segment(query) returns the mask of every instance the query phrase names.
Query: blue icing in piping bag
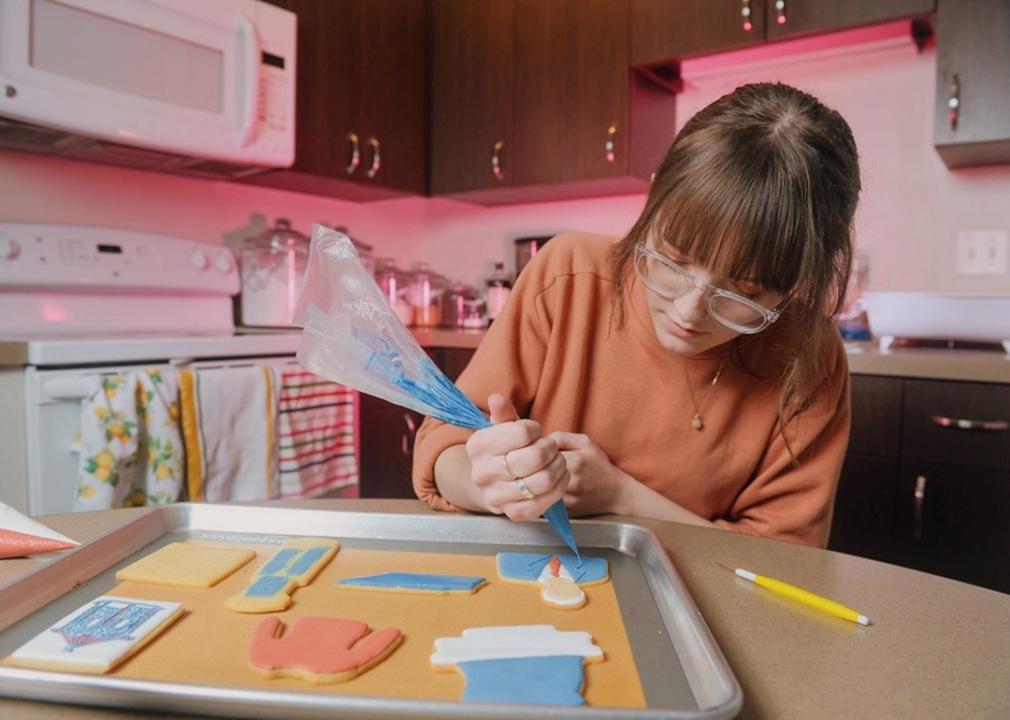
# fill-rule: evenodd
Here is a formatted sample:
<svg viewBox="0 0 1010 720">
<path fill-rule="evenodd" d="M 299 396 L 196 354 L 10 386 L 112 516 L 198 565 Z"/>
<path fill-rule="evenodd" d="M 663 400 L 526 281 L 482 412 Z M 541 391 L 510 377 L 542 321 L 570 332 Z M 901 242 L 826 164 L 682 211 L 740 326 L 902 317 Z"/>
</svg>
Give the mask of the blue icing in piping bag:
<svg viewBox="0 0 1010 720">
<path fill-rule="evenodd" d="M 297 358 L 304 368 L 322 377 L 454 425 L 474 430 L 490 427 L 491 423 L 474 403 L 439 370 L 394 313 L 385 296 L 372 277 L 361 265 L 354 246 L 347 235 L 318 224 L 313 227 L 308 263 L 302 282 L 294 321 L 304 327 Z M 581 560 L 566 508 L 560 499 L 546 510 L 544 517 L 572 552 Z"/>
</svg>

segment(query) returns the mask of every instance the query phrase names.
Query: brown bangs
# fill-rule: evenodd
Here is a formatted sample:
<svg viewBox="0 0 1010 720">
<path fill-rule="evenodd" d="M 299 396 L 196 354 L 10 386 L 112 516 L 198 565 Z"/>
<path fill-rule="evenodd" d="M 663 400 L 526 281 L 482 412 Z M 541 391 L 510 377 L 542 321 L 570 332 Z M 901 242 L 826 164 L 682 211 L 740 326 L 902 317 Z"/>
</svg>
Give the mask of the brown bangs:
<svg viewBox="0 0 1010 720">
<path fill-rule="evenodd" d="M 800 279 L 809 276 L 806 271 L 811 262 L 810 250 L 818 246 L 811 236 L 816 232 L 805 208 L 809 207 L 809 191 L 800 178 L 789 177 L 781 171 L 781 166 L 762 157 L 757 139 L 734 136 L 714 138 L 702 131 L 687 139 L 683 149 L 686 162 L 681 164 L 682 170 L 672 173 L 665 198 L 656 204 L 657 212 L 647 232 L 702 266 L 738 279 L 743 279 L 802 302 L 811 300 L 812 287 L 804 287 Z M 711 161 L 713 157 L 733 157 L 733 165 Z M 712 147 L 721 143 L 732 147 Z M 741 166 L 750 169 L 741 173 Z"/>
</svg>

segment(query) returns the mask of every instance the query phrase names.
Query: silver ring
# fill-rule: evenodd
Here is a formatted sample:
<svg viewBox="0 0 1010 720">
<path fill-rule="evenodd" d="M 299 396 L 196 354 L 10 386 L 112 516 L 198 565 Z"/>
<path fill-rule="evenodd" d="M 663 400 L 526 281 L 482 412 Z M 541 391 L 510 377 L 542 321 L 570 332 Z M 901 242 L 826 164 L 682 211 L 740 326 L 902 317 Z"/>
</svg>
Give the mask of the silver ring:
<svg viewBox="0 0 1010 720">
<path fill-rule="evenodd" d="M 515 483 L 516 487 L 520 494 L 527 500 L 533 500 L 536 496 L 528 487 L 522 478 L 516 478 Z"/>
</svg>

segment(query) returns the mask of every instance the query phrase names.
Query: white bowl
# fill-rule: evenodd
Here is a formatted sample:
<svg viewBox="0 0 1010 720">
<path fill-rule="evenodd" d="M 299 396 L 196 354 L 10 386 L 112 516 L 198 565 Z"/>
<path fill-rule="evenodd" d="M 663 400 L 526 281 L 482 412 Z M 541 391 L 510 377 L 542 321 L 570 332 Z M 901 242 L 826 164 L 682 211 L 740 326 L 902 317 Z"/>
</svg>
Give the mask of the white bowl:
<svg viewBox="0 0 1010 720">
<path fill-rule="evenodd" d="M 861 300 L 866 309 L 871 330 L 876 337 L 925 338 L 988 342 L 1010 342 L 1010 295 L 980 295 L 918 292 L 863 292 Z"/>
</svg>

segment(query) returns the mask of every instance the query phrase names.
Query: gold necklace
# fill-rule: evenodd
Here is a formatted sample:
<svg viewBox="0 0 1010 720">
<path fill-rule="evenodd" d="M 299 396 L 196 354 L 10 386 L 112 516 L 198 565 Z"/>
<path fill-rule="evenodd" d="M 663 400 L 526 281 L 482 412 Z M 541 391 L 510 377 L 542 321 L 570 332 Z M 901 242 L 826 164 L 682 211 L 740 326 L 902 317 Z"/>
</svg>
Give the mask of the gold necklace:
<svg viewBox="0 0 1010 720">
<path fill-rule="evenodd" d="M 700 432 L 704 427 L 702 412 L 706 403 L 721 375 L 725 365 L 726 358 L 724 357 L 717 369 L 711 381 L 700 406 L 695 399 L 692 386 L 687 371 L 687 362 L 683 365 L 684 369 L 685 379 L 691 400 L 696 412 L 691 421 L 691 425 L 695 430 Z"/>
</svg>

